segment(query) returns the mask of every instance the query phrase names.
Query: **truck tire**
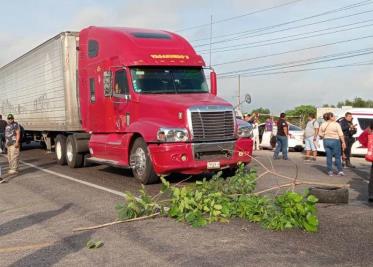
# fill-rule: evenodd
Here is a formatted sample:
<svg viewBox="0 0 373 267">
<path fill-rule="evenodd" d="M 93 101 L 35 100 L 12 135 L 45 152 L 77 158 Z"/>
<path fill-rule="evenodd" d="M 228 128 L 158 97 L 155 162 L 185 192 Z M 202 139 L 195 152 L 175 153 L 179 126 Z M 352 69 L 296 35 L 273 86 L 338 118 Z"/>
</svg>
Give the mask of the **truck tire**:
<svg viewBox="0 0 373 267">
<path fill-rule="evenodd" d="M 235 176 L 237 169 L 236 165 L 235 167 L 223 169 L 222 172 L 222 177 L 224 178 L 228 178 L 234 176 Z"/>
<path fill-rule="evenodd" d="M 222 176 L 223 178 L 227 178 L 235 176 L 238 168 L 238 166 L 234 166 L 236 167 L 227 168 L 222 170 Z M 251 167 L 247 164 L 245 164 L 244 170 L 244 174 L 249 174 L 251 170 Z"/>
<path fill-rule="evenodd" d="M 146 142 L 141 138 L 137 138 L 134 142 L 130 154 L 130 164 L 134 177 L 139 180 L 143 184 L 150 184 L 159 182 L 159 178 L 154 171 L 153 166 L 151 160 L 149 156 L 149 153 Z"/>
<path fill-rule="evenodd" d="M 60 165 L 66 165 L 66 137 L 63 135 L 58 134 L 56 138 L 55 152 L 57 160 L 57 163 Z"/>
<path fill-rule="evenodd" d="M 83 166 L 84 160 L 84 155 L 77 152 L 76 147 L 77 147 L 75 143 L 76 142 L 73 135 L 69 135 L 67 138 L 66 143 L 66 159 L 67 163 L 70 168 L 78 168 Z"/>
<path fill-rule="evenodd" d="M 349 192 L 347 188 L 343 188 L 324 186 L 316 186 L 318 187 L 313 187 L 309 188 L 309 195 L 313 195 L 319 199 L 318 203 L 335 203 L 333 204 L 343 203 L 347 204 L 349 200 Z"/>
</svg>

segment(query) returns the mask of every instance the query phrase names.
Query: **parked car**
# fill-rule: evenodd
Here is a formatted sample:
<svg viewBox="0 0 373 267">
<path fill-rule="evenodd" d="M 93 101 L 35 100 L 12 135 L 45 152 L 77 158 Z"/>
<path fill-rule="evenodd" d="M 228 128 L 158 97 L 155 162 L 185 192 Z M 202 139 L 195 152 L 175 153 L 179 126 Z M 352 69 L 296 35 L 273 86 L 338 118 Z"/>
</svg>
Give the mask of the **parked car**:
<svg viewBox="0 0 373 267">
<path fill-rule="evenodd" d="M 297 126 L 292 124 L 289 124 L 289 140 L 288 144 L 289 150 L 298 151 L 303 151 L 304 147 L 304 130 Z M 260 147 L 264 149 L 271 149 L 275 148 L 276 144 L 276 142 L 277 126 L 274 126 L 272 132 L 265 132 L 265 123 L 261 123 L 263 124 L 259 124 L 259 131 Z"/>
<path fill-rule="evenodd" d="M 357 131 L 354 137 L 355 141 L 352 146 L 351 150 L 351 154 L 358 156 L 363 156 L 367 154 L 367 148 L 362 147 L 357 138 L 369 125 L 373 119 L 373 108 L 354 108 L 350 109 L 341 109 L 334 112 L 336 117 L 339 122 L 344 116 L 346 112 L 351 112 L 353 119 L 353 124 L 357 124 Z M 322 141 L 319 141 L 318 152 L 325 153 Z M 324 122 L 323 118 L 319 118 L 318 120 L 320 124 Z"/>
</svg>

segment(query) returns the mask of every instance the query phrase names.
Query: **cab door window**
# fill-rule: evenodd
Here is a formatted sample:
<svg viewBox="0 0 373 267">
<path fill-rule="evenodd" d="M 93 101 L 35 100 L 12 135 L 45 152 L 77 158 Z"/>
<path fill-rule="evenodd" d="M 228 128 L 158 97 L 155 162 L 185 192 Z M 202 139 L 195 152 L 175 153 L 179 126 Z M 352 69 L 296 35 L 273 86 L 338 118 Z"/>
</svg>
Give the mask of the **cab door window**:
<svg viewBox="0 0 373 267">
<path fill-rule="evenodd" d="M 95 103 L 96 102 L 95 87 L 95 80 L 94 78 L 90 78 L 89 81 L 89 87 L 90 97 L 90 101 L 91 103 Z"/>
<path fill-rule="evenodd" d="M 130 94 L 129 93 L 128 82 L 126 72 L 125 70 L 120 70 L 115 73 L 115 77 L 113 94 L 114 96 L 123 97 Z"/>
</svg>

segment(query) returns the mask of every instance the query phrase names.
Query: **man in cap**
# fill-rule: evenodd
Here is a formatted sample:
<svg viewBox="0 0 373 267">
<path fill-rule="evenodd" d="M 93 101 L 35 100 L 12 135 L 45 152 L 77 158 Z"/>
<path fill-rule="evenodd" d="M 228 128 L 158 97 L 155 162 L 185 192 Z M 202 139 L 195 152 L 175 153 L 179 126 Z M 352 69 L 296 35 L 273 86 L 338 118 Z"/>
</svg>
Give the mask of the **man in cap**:
<svg viewBox="0 0 373 267">
<path fill-rule="evenodd" d="M 21 134 L 20 133 L 20 127 L 18 123 L 14 121 L 14 117 L 12 113 L 7 116 L 7 121 L 8 123 L 5 129 L 5 137 L 7 149 L 8 158 L 9 166 L 9 174 L 17 174 L 18 170 L 19 163 L 20 145 Z"/>
<path fill-rule="evenodd" d="M 5 129 L 7 125 L 7 122 L 6 121 L 2 119 L 2 115 L 0 113 L 0 147 L 1 153 L 5 153 Z"/>
</svg>

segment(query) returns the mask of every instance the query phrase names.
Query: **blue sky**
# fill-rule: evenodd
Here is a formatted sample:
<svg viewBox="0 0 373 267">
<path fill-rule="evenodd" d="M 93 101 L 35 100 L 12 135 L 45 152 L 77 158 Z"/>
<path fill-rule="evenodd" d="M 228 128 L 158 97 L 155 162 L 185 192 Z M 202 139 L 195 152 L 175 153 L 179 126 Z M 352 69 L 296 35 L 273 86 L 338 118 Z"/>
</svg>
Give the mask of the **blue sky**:
<svg viewBox="0 0 373 267">
<path fill-rule="evenodd" d="M 201 0 L 175 1 L 170 0 L 104 1 L 87 0 L 81 1 L 41 1 L 6 1 L 0 0 L 0 66 L 4 65 L 40 43 L 60 32 L 67 30 L 78 31 L 88 25 L 140 27 L 165 29 L 178 32 L 192 42 L 196 48 L 209 63 L 209 46 L 198 46 L 209 43 L 210 26 L 206 26 L 180 31 L 178 30 L 209 23 L 211 14 L 216 21 L 291 2 L 293 0 L 271 0 L 253 1 L 237 0 L 205 1 Z M 373 15 L 373 1 L 367 1 L 362 6 L 328 14 L 259 32 L 234 41 L 232 33 L 247 31 L 296 20 L 363 1 L 364 0 L 303 0 L 270 10 L 219 23 L 213 24 L 213 36 L 228 35 L 223 38 L 213 37 L 213 42 L 226 40 L 213 45 L 212 65 L 229 61 L 241 60 L 247 58 L 266 56 L 266 57 L 230 64 L 215 66 L 218 73 L 223 73 L 309 59 L 339 53 L 349 53 L 356 50 L 373 48 L 373 38 L 369 37 L 359 40 L 324 46 L 323 45 L 373 35 Z M 373 98 L 373 65 L 333 68 L 314 71 L 294 72 L 272 75 L 241 77 L 241 94 L 250 93 L 254 101 L 250 106 L 244 105 L 243 109 L 249 110 L 256 107 L 267 107 L 276 113 L 300 104 L 308 104 L 321 105 L 325 103 L 335 103 L 341 100 L 354 97 Z M 322 63 L 289 68 L 280 67 L 280 71 L 296 70 L 308 68 L 322 68 L 352 64 L 365 61 L 373 61 L 373 54 L 368 50 L 367 54 Z M 237 101 L 237 77 L 219 79 L 219 94 L 232 102 Z M 274 56 L 268 55 L 279 54 L 291 50 L 298 50 L 316 46 L 320 47 Z M 294 41 L 287 41 L 289 35 L 297 35 L 305 38 Z M 308 38 L 315 31 L 328 34 Z M 251 43 L 250 48 L 234 49 L 243 47 L 246 43 Z M 218 48 L 233 51 L 216 52 Z M 331 33 L 335 29 L 344 30 L 338 33 Z M 358 26 L 362 28 L 348 30 Z M 277 43 L 276 39 L 285 41 Z"/>
</svg>

